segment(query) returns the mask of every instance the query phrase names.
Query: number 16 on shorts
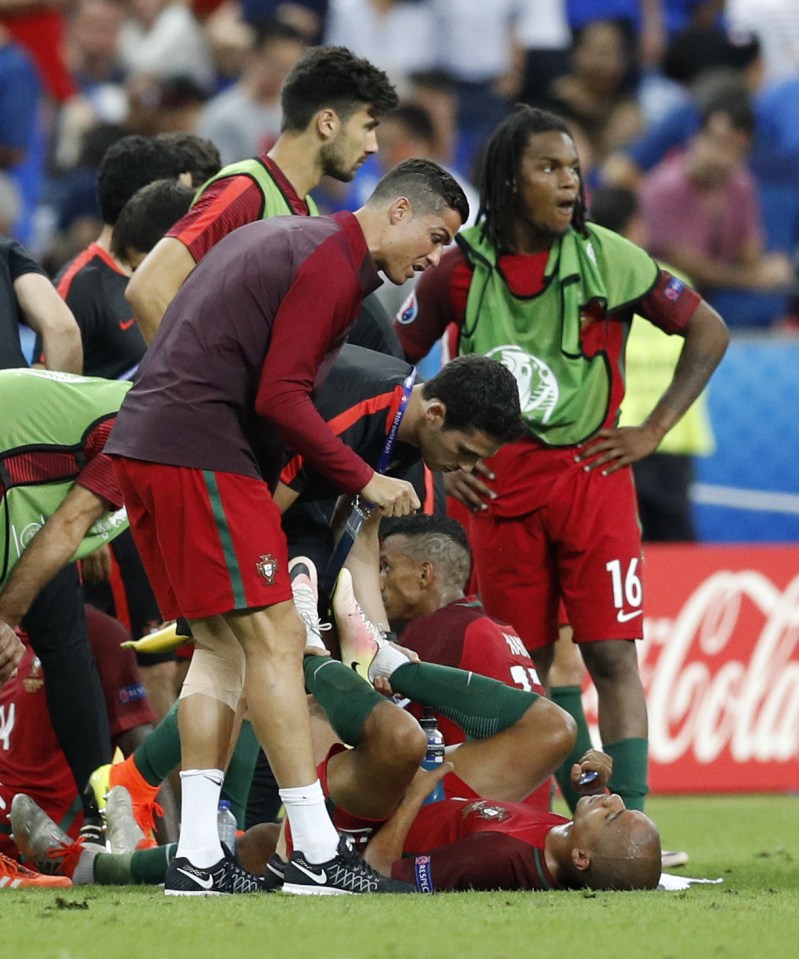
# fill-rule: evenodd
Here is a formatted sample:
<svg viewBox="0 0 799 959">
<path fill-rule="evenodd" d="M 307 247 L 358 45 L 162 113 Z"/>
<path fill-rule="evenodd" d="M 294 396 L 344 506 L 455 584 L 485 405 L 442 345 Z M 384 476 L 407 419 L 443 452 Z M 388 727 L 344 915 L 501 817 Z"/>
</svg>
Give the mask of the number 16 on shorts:
<svg viewBox="0 0 799 959">
<path fill-rule="evenodd" d="M 612 560 L 606 564 L 605 569 L 610 575 L 613 594 L 613 604 L 617 611 L 616 617 L 619 623 L 625 623 L 642 615 L 643 611 L 641 604 L 643 596 L 643 587 L 641 579 L 638 573 L 640 558 L 636 557 L 631 559 L 625 572 L 621 560 Z"/>
</svg>

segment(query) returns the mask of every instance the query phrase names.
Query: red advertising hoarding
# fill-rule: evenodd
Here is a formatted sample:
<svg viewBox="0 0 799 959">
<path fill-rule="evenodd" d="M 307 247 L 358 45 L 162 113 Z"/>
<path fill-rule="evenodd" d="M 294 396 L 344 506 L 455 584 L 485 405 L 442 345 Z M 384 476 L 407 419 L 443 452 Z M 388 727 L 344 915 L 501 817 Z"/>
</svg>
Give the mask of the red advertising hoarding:
<svg viewBox="0 0 799 959">
<path fill-rule="evenodd" d="M 649 707 L 650 785 L 652 793 L 799 791 L 799 547 L 668 545 L 646 546 L 644 641 L 639 644 L 639 662 Z M 596 698 L 592 689 L 585 692 L 588 719 L 595 732 Z"/>
</svg>

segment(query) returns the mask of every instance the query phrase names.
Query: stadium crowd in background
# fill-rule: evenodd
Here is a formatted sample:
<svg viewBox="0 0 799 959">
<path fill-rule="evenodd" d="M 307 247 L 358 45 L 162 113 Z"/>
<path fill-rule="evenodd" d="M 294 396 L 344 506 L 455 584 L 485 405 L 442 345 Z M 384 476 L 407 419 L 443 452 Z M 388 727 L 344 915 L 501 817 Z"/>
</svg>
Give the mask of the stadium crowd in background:
<svg viewBox="0 0 799 959">
<path fill-rule="evenodd" d="M 398 315 L 396 330 L 408 356 L 435 370 L 454 344 L 435 336 L 416 337 L 418 308 L 449 315 L 448 292 L 464 309 L 469 278 L 449 269 L 457 256 L 513 252 L 500 211 L 529 198 L 514 167 L 497 188 L 498 160 L 519 161 L 530 137 L 555 135 L 572 159 L 552 165 L 569 178 L 556 229 L 549 223 L 541 234 L 584 236 L 583 216 L 611 190 L 625 190 L 649 222 L 643 248 L 676 268 L 682 267 L 733 329 L 781 330 L 799 324 L 799 291 L 791 262 L 799 242 L 799 11 L 793 0 L 314 0 L 151 0 L 69 0 L 55 6 L 0 0 L 0 286 L 6 308 L 0 317 L 0 369 L 40 361 L 48 368 L 114 378 L 132 377 L 167 308 L 188 276 L 233 229 L 279 214 L 311 215 L 361 209 L 378 179 L 399 161 L 417 157 L 433 161 L 461 182 L 489 233 L 472 232 L 404 309 L 390 284 L 367 300 L 353 336 L 364 345 L 399 351 L 383 307 Z M 599 691 L 601 733 L 616 761 L 611 785 L 634 807 L 642 805 L 646 786 L 646 718 L 639 678 L 627 653 L 606 657 L 607 642 L 582 644 Z M 70 720 L 63 684 L 78 663 L 85 687 L 92 675 L 74 563 L 47 588 L 70 609 L 69 631 L 76 657 L 48 693 L 55 729 L 81 792 L 91 766 L 109 759 L 108 721 L 96 682 Z M 545 640 L 534 634 L 521 600 L 503 597 L 486 515 L 504 509 L 502 462 L 479 488 L 489 501 L 462 494 L 479 512 L 466 520 L 477 558 L 474 576 L 490 614 L 513 623 L 521 638 L 517 674 L 528 646 L 546 686 L 550 644 L 556 634 L 554 590 L 547 594 Z M 159 610 L 131 598 L 132 572 L 109 606 L 138 636 L 161 621 Z M 23 648 L 0 620 L 0 681 L 10 678 Z M 586 636 L 579 599 L 572 590 L 567 605 L 580 639 L 622 640 L 621 632 Z M 219 850 L 199 829 L 183 837 L 185 853 L 202 849 L 203 868 Z M 671 304 L 696 300 L 682 280 L 666 273 L 664 296 Z M 649 258 L 640 250 L 635 299 L 646 314 Z M 84 583 L 107 576 L 105 550 L 83 560 Z M 154 700 L 158 717 L 167 712 L 176 692 L 173 668 Z M 31 608 L 49 629 L 57 622 L 45 591 Z M 546 130 L 518 125 L 519 116 L 549 117 L 561 117 Z M 463 347 L 479 353 L 495 347 L 470 328 Z M 647 442 L 621 454 L 625 467 L 657 444 Z M 158 224 L 142 222 L 146 202 L 160 204 Z M 707 375 L 723 349 L 721 333 L 708 351 Z M 91 790 L 80 798 L 88 822 L 96 818 Z M 603 461 L 618 436 L 604 432 L 598 448 Z M 56 671 L 51 643 L 42 657 L 44 670 Z M 210 834 L 211 802 L 202 801 L 204 829 Z M 574 335 L 581 338 L 592 317 L 581 315 Z M 412 554 L 409 531 L 392 537 Z M 582 724 L 574 751 L 582 753 L 588 732 Z M 523 527 L 519 511 L 507 514 L 516 532 Z M 684 332 L 691 323 L 683 314 L 671 326 Z M 24 611 L 19 607 L 6 616 L 15 627 Z M 599 472 L 591 469 L 582 481 L 596 485 Z M 30 327 L 17 344 L 17 320 Z M 567 792 L 570 759 L 559 776 Z M 35 649 L 41 621 L 28 630 Z M 442 292 L 452 275 L 462 286 Z M 542 380 L 541 409 L 551 399 Z M 105 458 L 96 444 L 84 456 Z"/>
</svg>

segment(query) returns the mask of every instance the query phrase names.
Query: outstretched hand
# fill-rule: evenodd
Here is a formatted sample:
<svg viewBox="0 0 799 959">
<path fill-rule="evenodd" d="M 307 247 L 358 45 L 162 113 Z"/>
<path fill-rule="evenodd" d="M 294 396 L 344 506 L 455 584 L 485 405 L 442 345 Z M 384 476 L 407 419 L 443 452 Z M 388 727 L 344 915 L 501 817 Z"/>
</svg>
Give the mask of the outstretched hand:
<svg viewBox="0 0 799 959">
<path fill-rule="evenodd" d="M 589 795 L 604 792 L 611 777 L 613 762 L 609 755 L 599 750 L 590 749 L 572 767 L 570 775 L 571 782 L 575 790 L 582 795 Z M 591 781 L 580 783 L 585 774 L 597 774 L 584 777 Z"/>
</svg>

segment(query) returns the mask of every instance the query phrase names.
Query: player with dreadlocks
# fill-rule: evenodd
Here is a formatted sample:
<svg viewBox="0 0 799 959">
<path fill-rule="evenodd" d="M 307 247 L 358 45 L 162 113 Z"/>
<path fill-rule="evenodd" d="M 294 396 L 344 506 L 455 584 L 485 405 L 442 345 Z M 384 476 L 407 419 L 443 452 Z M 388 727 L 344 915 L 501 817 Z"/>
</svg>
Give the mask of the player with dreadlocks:
<svg viewBox="0 0 799 959">
<path fill-rule="evenodd" d="M 527 435 L 489 460 L 483 478 L 449 475 L 448 490 L 470 508 L 469 529 L 479 590 L 488 615 L 516 625 L 546 685 L 557 635 L 560 599 L 598 693 L 601 747 L 614 758 L 611 786 L 630 808 L 642 808 L 647 788 L 647 709 L 633 641 L 643 635 L 641 539 L 630 464 L 650 454 L 702 390 L 727 347 L 728 334 L 722 319 L 693 291 L 631 242 L 588 221 L 579 160 L 572 136 L 562 118 L 542 110 L 520 105 L 498 128 L 487 147 L 480 182 L 480 204 L 477 225 L 461 232 L 437 270 L 424 276 L 394 324 L 409 361 L 421 359 L 451 323 L 457 328 L 457 353 L 477 352 L 500 359 L 516 374 Z M 686 340 L 673 380 L 644 423 L 632 428 L 615 428 L 624 391 L 624 347 L 634 313 Z M 584 730 L 575 747 L 577 757 L 589 747 L 578 689 L 563 687 Z"/>
</svg>

